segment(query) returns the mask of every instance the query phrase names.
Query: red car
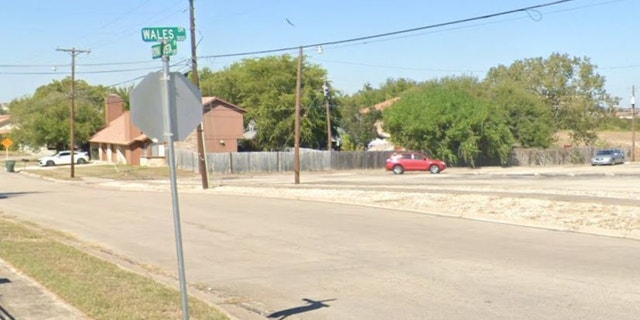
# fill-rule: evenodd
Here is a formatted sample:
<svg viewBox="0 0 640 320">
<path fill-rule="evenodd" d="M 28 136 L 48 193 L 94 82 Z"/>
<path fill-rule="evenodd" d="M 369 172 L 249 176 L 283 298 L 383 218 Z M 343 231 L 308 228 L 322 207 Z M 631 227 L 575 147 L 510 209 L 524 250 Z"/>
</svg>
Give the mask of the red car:
<svg viewBox="0 0 640 320">
<path fill-rule="evenodd" d="M 402 152 L 400 153 L 392 153 L 386 161 L 386 170 L 394 171 L 394 174 L 402 174 L 406 171 L 428 171 L 434 174 L 439 173 L 446 169 L 446 165 L 443 161 L 431 158 L 423 154 L 414 152 Z"/>
</svg>

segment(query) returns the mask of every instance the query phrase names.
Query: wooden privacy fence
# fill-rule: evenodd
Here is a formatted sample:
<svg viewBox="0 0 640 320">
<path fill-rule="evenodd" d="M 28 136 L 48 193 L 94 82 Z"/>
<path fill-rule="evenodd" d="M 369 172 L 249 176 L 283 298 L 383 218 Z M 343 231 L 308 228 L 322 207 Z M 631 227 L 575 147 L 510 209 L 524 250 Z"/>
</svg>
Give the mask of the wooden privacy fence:
<svg viewBox="0 0 640 320">
<path fill-rule="evenodd" d="M 294 152 L 239 152 L 237 153 L 211 153 L 207 154 L 208 171 L 212 173 L 247 173 L 270 172 L 294 172 Z M 302 171 L 356 170 L 361 169 L 371 169 L 384 168 L 385 161 L 392 152 L 348 152 L 301 150 L 300 155 L 300 167 Z M 197 172 L 199 170 L 197 153 L 185 150 L 176 150 L 176 164 L 179 169 Z"/>
<path fill-rule="evenodd" d="M 527 149 L 523 148 L 516 148 L 512 151 L 509 165 L 514 166 L 537 166 L 554 165 L 577 164 L 586 164 L 590 163 L 591 159 L 600 148 L 592 147 L 573 147 L 571 148 Z M 631 154 L 629 148 L 618 148 L 624 151 L 626 159 L 631 159 Z"/>
<path fill-rule="evenodd" d="M 225 153 L 207 153 L 208 172 L 213 173 L 249 173 L 272 172 L 294 172 L 294 151 L 287 152 L 247 152 Z M 386 160 L 393 151 L 357 151 L 349 152 L 305 150 L 300 151 L 300 163 L 301 171 L 359 170 L 364 169 L 384 169 Z M 578 148 L 530 149 L 514 148 L 508 166 L 535 166 L 577 164 L 588 164 L 598 148 L 590 147 L 580 147 Z M 185 150 L 176 150 L 176 164 L 179 169 L 195 172 L 199 171 L 197 152 Z M 497 162 L 490 159 L 485 163 L 479 163 L 479 165 L 490 165 Z M 628 149 L 623 148 L 628 158 L 630 154 Z M 458 164 L 455 166 L 464 166 L 464 164 Z"/>
</svg>

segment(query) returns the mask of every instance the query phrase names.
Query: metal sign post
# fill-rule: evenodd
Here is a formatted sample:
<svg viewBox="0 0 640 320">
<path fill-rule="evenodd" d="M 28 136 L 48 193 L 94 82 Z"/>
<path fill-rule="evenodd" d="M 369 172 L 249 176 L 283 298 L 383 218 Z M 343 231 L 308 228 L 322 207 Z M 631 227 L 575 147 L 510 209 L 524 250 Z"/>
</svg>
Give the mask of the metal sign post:
<svg viewBox="0 0 640 320">
<path fill-rule="evenodd" d="M 202 104 L 200 91 L 191 84 L 185 77 L 178 73 L 169 73 L 169 56 L 177 54 L 176 41 L 182 41 L 186 38 L 184 28 L 174 27 L 142 28 L 142 37 L 144 42 L 159 42 L 152 47 L 152 58 L 162 58 L 163 68 L 162 73 L 151 73 L 140 82 L 131 92 L 131 114 L 132 120 L 149 138 L 164 139 L 168 148 L 168 155 L 176 248 L 184 320 L 189 320 L 189 310 L 186 278 L 185 274 L 177 183 L 174 142 L 185 138 L 202 120 Z M 161 114 L 162 120 L 157 116 Z"/>
<path fill-rule="evenodd" d="M 189 316 L 188 297 L 183 254 L 180 215 L 179 208 L 179 203 L 177 189 L 177 180 L 175 160 L 174 139 L 170 116 L 171 110 L 175 110 L 175 106 L 172 107 L 172 103 L 175 103 L 175 99 L 171 99 L 170 88 L 171 77 L 169 71 L 169 59 L 168 55 L 162 55 L 163 67 L 163 83 L 162 88 L 163 100 L 163 113 L 165 133 L 165 141 L 167 142 L 169 151 L 168 155 L 169 159 L 170 177 L 175 236 L 178 264 L 183 310 L 183 319 L 188 320 Z"/>
<path fill-rule="evenodd" d="M 8 160 L 8 156 L 9 148 L 10 147 L 13 145 L 13 141 L 9 138 L 6 138 L 2 140 L 1 144 L 5 147 L 6 153 L 6 160 Z"/>
</svg>

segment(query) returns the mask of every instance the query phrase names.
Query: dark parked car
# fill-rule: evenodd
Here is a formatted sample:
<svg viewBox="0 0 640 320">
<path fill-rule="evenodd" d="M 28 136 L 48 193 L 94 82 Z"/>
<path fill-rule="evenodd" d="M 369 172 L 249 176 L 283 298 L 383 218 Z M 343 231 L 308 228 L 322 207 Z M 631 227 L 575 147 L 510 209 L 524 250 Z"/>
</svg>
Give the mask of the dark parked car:
<svg viewBox="0 0 640 320">
<path fill-rule="evenodd" d="M 391 171 L 395 174 L 401 174 L 407 171 L 428 171 L 434 174 L 439 173 L 446 169 L 446 165 L 443 161 L 431 158 L 423 154 L 415 152 L 402 152 L 400 153 L 392 153 L 386 161 L 386 169 Z"/>
<path fill-rule="evenodd" d="M 625 159 L 624 151 L 620 149 L 602 149 L 597 151 L 596 155 L 591 159 L 591 163 L 593 166 L 598 165 L 614 165 L 619 163 L 622 164 L 624 163 Z"/>
</svg>

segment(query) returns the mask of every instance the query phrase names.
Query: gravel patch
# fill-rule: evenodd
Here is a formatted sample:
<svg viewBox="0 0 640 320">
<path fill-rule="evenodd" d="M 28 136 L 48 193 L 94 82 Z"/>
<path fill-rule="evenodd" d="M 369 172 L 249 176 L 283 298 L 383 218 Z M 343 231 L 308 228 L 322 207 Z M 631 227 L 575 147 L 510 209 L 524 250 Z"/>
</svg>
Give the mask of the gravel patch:
<svg viewBox="0 0 640 320">
<path fill-rule="evenodd" d="M 591 195 L 607 199 L 625 198 L 634 199 L 634 194 L 597 192 L 579 194 L 579 198 L 563 201 L 532 198 L 526 195 L 548 192 L 550 190 L 520 190 L 515 193 L 511 190 L 507 190 L 512 196 L 484 194 L 464 194 L 464 189 L 451 190 L 452 192 L 429 193 L 427 189 L 422 192 L 404 192 L 345 189 L 336 190 L 321 188 L 306 188 L 227 186 L 221 186 L 206 191 L 215 194 L 241 195 L 329 202 L 379 207 L 425 214 L 431 214 L 537 227 L 565 231 L 590 233 L 627 238 L 640 239 L 640 210 L 637 206 L 616 204 L 615 201 L 605 201 L 601 203 L 586 201 Z M 555 190 L 554 194 L 577 196 L 578 194 L 572 191 L 562 192 Z M 490 193 L 496 189 L 486 189 L 485 192 Z M 580 198 L 585 200 L 581 203 Z"/>
</svg>

